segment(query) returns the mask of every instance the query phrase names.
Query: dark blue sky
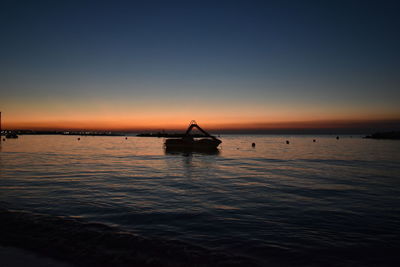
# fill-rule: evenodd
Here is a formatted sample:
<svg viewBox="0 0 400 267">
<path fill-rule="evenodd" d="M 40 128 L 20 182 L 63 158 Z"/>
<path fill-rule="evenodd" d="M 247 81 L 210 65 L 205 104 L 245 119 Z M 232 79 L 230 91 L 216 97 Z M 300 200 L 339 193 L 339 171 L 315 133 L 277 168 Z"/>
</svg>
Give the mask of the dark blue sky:
<svg viewBox="0 0 400 267">
<path fill-rule="evenodd" d="M 191 101 L 221 115 L 220 120 L 274 121 L 371 118 L 399 118 L 400 80 L 400 5 L 394 1 L 32 1 L 4 0 L 0 6 L 0 89 L 2 93 L 0 105 L 20 120 L 23 115 L 20 109 L 26 105 L 39 117 L 49 111 L 45 109 L 57 107 L 53 120 L 75 115 L 64 110 L 73 107 L 85 113 L 85 105 L 98 112 L 109 112 L 117 109 L 119 113 L 138 112 L 131 106 L 156 108 L 165 104 L 183 106 L 171 110 L 170 116 L 189 111 Z M 191 112 L 191 116 L 209 117 L 209 113 Z"/>
</svg>

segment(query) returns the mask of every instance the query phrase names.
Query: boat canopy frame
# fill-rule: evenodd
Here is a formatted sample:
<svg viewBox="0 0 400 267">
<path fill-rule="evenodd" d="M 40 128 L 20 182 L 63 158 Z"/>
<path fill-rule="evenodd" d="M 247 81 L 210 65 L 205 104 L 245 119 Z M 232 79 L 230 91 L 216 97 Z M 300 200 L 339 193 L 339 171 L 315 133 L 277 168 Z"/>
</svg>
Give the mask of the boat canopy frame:
<svg viewBox="0 0 400 267">
<path fill-rule="evenodd" d="M 192 128 L 196 128 L 201 132 L 207 137 L 209 137 L 215 140 L 219 140 L 218 139 L 207 132 L 198 125 L 195 120 L 192 120 L 190 123 L 188 128 L 185 134 L 187 136 L 189 136 L 190 132 L 194 129 Z"/>
</svg>

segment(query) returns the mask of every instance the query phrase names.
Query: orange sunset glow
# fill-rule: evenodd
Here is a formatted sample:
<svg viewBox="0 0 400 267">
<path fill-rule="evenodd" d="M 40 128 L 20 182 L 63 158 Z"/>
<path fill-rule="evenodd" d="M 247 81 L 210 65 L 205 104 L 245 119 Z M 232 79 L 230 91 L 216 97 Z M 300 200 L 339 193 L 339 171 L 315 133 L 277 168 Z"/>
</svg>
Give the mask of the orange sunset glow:
<svg viewBox="0 0 400 267">
<path fill-rule="evenodd" d="M 57 130 L 82 129 L 137 131 L 184 129 L 190 120 L 195 119 L 210 129 L 221 130 L 235 130 L 343 128 L 394 125 L 400 120 L 398 78 L 394 54 L 380 42 L 363 47 L 367 37 L 333 45 L 333 41 L 343 40 L 340 34 L 334 38 L 328 32 L 322 31 L 313 24 L 305 27 L 300 39 L 284 33 L 290 29 L 285 23 L 274 28 L 263 23 L 250 26 L 245 22 L 227 20 L 224 28 L 218 23 L 207 22 L 201 27 L 190 27 L 183 21 L 166 29 L 161 26 L 153 35 L 160 39 L 154 40 L 145 30 L 129 21 L 130 15 L 127 22 L 105 32 L 100 31 L 102 21 L 94 21 L 92 32 L 85 30 L 73 37 L 68 28 L 54 29 L 50 22 L 47 28 L 36 27 L 29 30 L 18 27 L 2 45 L 4 46 L 0 76 L 0 110 L 3 114 L 3 129 Z M 247 39 L 233 30 L 232 22 L 240 32 L 248 34 Z M 372 45 L 378 46 L 373 55 L 368 48 Z M 51 37 L 56 31 L 60 34 L 59 39 Z M 20 42 L 20 36 L 26 36 L 29 40 Z M 150 22 L 143 18 L 145 26 Z M 120 38 L 113 38 L 115 32 Z M 131 33 L 136 29 L 137 35 Z"/>
<path fill-rule="evenodd" d="M 355 126 L 365 126 L 392 123 L 400 120 L 400 112 L 390 106 L 380 107 L 376 104 L 374 109 L 360 105 L 348 106 L 337 106 L 321 102 L 311 105 L 303 100 L 296 102 L 289 100 L 276 103 L 266 97 L 258 99 L 250 97 L 241 101 L 230 97 L 208 100 L 192 98 L 194 100 L 167 98 L 136 101 L 132 96 L 132 100 L 128 99 L 92 100 L 93 99 L 57 101 L 42 100 L 18 101 L 13 99 L 3 104 L 3 129 L 60 130 L 117 130 L 130 131 L 153 130 L 183 130 L 189 121 L 195 119 L 211 129 L 220 130 L 242 130 L 302 128 L 308 129 L 317 128 L 343 128 Z"/>
</svg>

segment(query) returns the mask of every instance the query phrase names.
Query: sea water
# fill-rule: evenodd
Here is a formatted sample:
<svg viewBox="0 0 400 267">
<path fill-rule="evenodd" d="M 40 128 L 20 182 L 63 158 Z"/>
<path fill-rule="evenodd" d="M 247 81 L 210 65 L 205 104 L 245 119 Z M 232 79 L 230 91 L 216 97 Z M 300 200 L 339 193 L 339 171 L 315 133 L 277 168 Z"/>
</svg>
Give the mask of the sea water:
<svg viewBox="0 0 400 267">
<path fill-rule="evenodd" d="M 307 261 L 308 257 L 322 257 L 337 265 L 378 264 L 384 262 L 384 258 L 398 259 L 394 253 L 400 246 L 400 141 L 363 139 L 359 136 L 342 136 L 337 141 L 336 136 L 290 135 L 227 135 L 221 137 L 222 143 L 217 153 L 168 153 L 163 149 L 164 138 L 128 137 L 84 137 L 56 135 L 50 136 L 27 135 L 15 140 L 2 141 L 0 155 L 0 203 L 9 209 L 27 211 L 55 216 L 65 216 L 104 224 L 145 237 L 153 237 L 184 242 L 216 251 L 222 251 L 250 258 L 263 266 L 271 262 L 284 265 Z"/>
</svg>

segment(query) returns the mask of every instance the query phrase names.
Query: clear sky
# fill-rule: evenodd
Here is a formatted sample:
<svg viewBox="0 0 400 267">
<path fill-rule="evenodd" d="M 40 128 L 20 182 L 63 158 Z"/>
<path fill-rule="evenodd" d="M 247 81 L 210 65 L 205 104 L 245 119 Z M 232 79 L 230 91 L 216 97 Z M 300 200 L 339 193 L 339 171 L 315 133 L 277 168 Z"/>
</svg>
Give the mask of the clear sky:
<svg viewBox="0 0 400 267">
<path fill-rule="evenodd" d="M 214 128 L 264 128 L 319 125 L 328 128 L 329 124 L 377 121 L 400 121 L 400 5 L 398 1 L 195 1 L 40 1 L 1 0 L 0 6 L 0 109 L 3 113 L 3 126 L 10 128 L 49 128 L 164 129 L 184 127 L 194 118 L 199 124 Z"/>
</svg>

